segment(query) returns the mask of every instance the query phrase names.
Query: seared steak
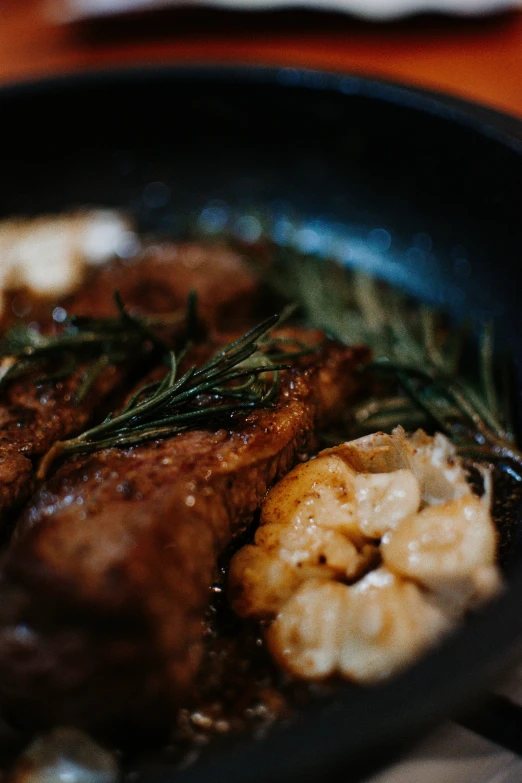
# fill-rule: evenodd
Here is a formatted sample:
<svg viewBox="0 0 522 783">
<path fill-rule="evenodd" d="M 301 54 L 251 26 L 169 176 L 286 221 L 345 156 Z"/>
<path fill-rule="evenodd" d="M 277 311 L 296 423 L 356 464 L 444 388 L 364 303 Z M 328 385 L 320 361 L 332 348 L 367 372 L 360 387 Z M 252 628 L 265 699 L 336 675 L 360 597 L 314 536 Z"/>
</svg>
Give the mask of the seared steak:
<svg viewBox="0 0 522 783">
<path fill-rule="evenodd" d="M 90 278 L 80 290 L 60 303 L 70 314 L 108 317 L 116 315 L 113 293 L 117 289 L 127 307 L 136 314 L 158 314 L 179 310 L 182 315 L 191 289 L 198 292 L 201 313 L 207 327 L 220 327 L 227 313 L 227 326 L 231 327 L 254 317 L 259 297 L 259 283 L 242 259 L 230 250 L 185 243 L 160 245 L 148 249 L 130 265 L 117 262 L 93 271 Z M 107 368 L 81 405 L 75 401 L 75 393 L 84 377 L 84 368 L 80 367 L 69 379 L 56 382 L 45 382 L 40 379 L 47 373 L 40 369 L 30 376 L 10 383 L 2 393 L 0 405 L 0 521 L 17 509 L 29 496 L 34 486 L 33 461 L 47 451 L 54 442 L 83 430 L 104 411 L 108 398 L 113 397 L 111 407 L 121 401 L 125 391 L 125 382 L 133 369 L 133 358 L 125 365 Z M 56 304 L 33 302 L 29 317 L 39 321 L 45 331 L 52 322 L 52 311 Z M 169 327 L 162 335 L 170 344 L 175 344 L 180 327 Z"/>
<path fill-rule="evenodd" d="M 260 293 L 259 279 L 250 266 L 239 254 L 224 246 L 187 242 L 152 245 L 145 249 L 142 254 L 130 263 L 118 262 L 93 272 L 90 280 L 65 305 L 70 313 L 103 316 L 114 312 L 113 291 L 118 290 L 123 300 L 133 313 L 146 314 L 161 314 L 185 307 L 189 293 L 193 290 L 197 290 L 200 303 L 200 315 L 208 325 L 231 329 L 255 323 L 261 319 L 260 313 L 264 303 Z"/>
<path fill-rule="evenodd" d="M 204 307 L 201 314 L 212 323 L 226 322 L 229 327 L 248 321 L 257 321 L 256 309 L 259 296 L 259 282 L 251 267 L 239 254 L 224 246 L 191 242 L 148 244 L 139 255 L 129 260 L 117 260 L 99 267 L 90 268 L 78 290 L 60 300 L 39 298 L 27 291 L 15 291 L 8 296 L 7 306 L 0 320 L 2 328 L 18 322 L 20 318 L 45 325 L 52 321 L 53 311 L 58 304 L 69 313 L 105 318 L 114 314 L 113 291 L 118 290 L 126 304 L 136 313 L 154 314 L 167 312 L 184 307 L 190 291 L 197 290 Z"/>
<path fill-rule="evenodd" d="M 75 403 L 75 393 L 84 376 L 82 366 L 65 380 L 53 384 L 39 381 L 43 371 L 10 383 L 4 391 L 0 409 L 0 521 L 4 520 L 28 498 L 34 486 L 34 469 L 33 460 L 44 454 L 55 441 L 84 429 L 100 406 L 100 402 L 107 399 L 122 382 L 127 373 L 124 367 L 109 367 L 102 374 L 85 400 L 80 404 Z"/>
<path fill-rule="evenodd" d="M 300 456 L 313 448 L 318 420 L 336 413 L 349 402 L 340 392 L 353 390 L 353 369 L 365 353 L 329 343 L 313 368 L 300 367 L 284 372 L 275 406 L 233 418 L 218 430 L 194 430 L 171 439 L 124 450 L 108 449 L 64 464 L 52 479 L 43 485 L 20 520 L 17 533 L 3 561 L 0 583 L 0 700 L 8 716 L 28 725 L 69 724 L 105 732 L 162 719 L 187 695 L 201 659 L 204 614 L 218 556 L 237 530 L 249 520 L 273 482 L 286 473 Z"/>
</svg>

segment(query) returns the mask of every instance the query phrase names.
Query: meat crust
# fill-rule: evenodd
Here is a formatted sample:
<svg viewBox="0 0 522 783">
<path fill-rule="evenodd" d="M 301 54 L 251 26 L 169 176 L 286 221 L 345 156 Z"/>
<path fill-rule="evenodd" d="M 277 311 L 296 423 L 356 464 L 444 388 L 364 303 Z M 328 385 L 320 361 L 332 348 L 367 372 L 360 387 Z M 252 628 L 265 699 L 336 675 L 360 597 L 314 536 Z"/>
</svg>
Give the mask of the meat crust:
<svg viewBox="0 0 522 783">
<path fill-rule="evenodd" d="M 256 410 L 217 431 L 199 430 L 131 449 L 103 451 L 66 464 L 42 487 L 20 521 L 15 539 L 3 561 L 0 584 L 3 600 L 0 609 L 0 700 L 11 717 L 31 725 L 66 723 L 103 732 L 164 718 L 188 692 L 201 660 L 204 612 L 219 553 L 259 506 L 268 488 L 291 468 L 300 455 L 313 448 L 317 419 L 339 412 L 339 395 L 327 391 L 331 383 L 353 390 L 353 369 L 363 354 L 330 344 L 315 368 L 298 368 L 285 372 L 275 407 Z"/>
<path fill-rule="evenodd" d="M 70 312 L 100 317 L 114 312 L 113 293 L 116 289 L 132 312 L 142 314 L 161 314 L 185 307 L 190 291 L 197 291 L 200 304 L 200 314 L 208 326 L 231 329 L 257 322 L 265 304 L 260 292 L 259 278 L 240 254 L 225 246 L 192 242 L 163 243 L 146 247 L 140 256 L 129 263 L 118 262 L 96 271 L 86 283 L 65 306 Z"/>
<path fill-rule="evenodd" d="M 10 384 L 4 393 L 4 398 L 0 404 L 0 521 L 4 520 L 29 497 L 34 487 L 34 460 L 43 455 L 55 442 L 84 429 L 100 409 L 103 401 L 108 399 L 126 377 L 129 368 L 109 367 L 104 371 L 83 403 L 79 404 L 75 401 L 75 393 L 84 377 L 82 367 L 66 380 L 51 384 L 39 381 L 36 374 Z"/>
<path fill-rule="evenodd" d="M 81 289 L 60 303 L 68 313 L 98 317 L 112 317 L 115 313 L 113 294 L 117 289 L 127 306 L 136 314 L 160 314 L 184 309 L 190 292 L 197 291 L 206 326 L 210 328 L 220 327 L 226 312 L 233 315 L 226 320 L 230 327 L 241 323 L 248 315 L 252 319 L 260 283 L 240 256 L 227 249 L 206 248 L 194 243 L 157 245 L 149 248 L 129 266 L 118 261 L 94 271 Z M 81 405 L 75 401 L 75 392 L 84 378 L 84 371 L 81 367 L 67 380 L 48 383 L 41 381 L 42 371 L 9 384 L 0 402 L 0 522 L 8 517 L 26 501 L 34 488 L 33 462 L 42 455 L 57 441 L 82 431 L 104 410 L 104 405 L 111 399 L 111 408 L 120 403 L 133 368 L 132 358 L 127 365 L 107 368 Z M 35 303 L 29 315 L 45 329 L 52 323 L 52 311 L 56 304 Z M 174 346 L 180 328 L 170 328 L 163 337 Z"/>
</svg>

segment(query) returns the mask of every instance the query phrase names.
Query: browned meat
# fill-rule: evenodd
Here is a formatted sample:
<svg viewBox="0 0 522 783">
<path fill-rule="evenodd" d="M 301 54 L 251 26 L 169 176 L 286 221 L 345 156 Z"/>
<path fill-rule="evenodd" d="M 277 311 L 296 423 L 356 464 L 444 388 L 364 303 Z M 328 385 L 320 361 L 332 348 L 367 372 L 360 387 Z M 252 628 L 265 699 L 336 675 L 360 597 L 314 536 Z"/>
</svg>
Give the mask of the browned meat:
<svg viewBox="0 0 522 783">
<path fill-rule="evenodd" d="M 33 488 L 34 482 L 33 459 L 43 455 L 55 441 L 85 428 L 92 416 L 99 408 L 100 401 L 106 399 L 122 381 L 126 374 L 123 368 L 109 367 L 102 375 L 82 405 L 75 402 L 75 392 L 84 375 L 80 369 L 67 379 L 53 384 L 35 382 L 38 374 L 11 383 L 3 393 L 3 398 L 0 404 L 0 520 L 26 500 Z"/>
<path fill-rule="evenodd" d="M 298 457 L 312 447 L 318 418 L 335 413 L 330 406 L 340 407 L 338 395 L 327 394 L 329 384 L 353 389 L 353 368 L 362 354 L 330 343 L 316 368 L 285 371 L 277 402 L 271 409 L 258 409 L 217 431 L 199 430 L 127 450 L 106 450 L 64 465 L 39 491 L 19 524 L 17 535 L 4 560 L 0 584 L 0 700 L 8 715 L 30 725 L 65 723 L 105 732 L 162 719 L 188 692 L 201 659 L 204 612 L 219 553 L 260 504 L 269 486 L 290 469 Z"/>
<path fill-rule="evenodd" d="M 71 314 L 104 317 L 114 315 L 113 293 L 116 289 L 133 312 L 143 314 L 161 314 L 185 307 L 188 295 L 193 290 L 198 290 L 202 315 L 208 323 L 221 326 L 226 322 L 227 329 L 261 320 L 256 312 L 262 304 L 259 294 L 259 280 L 242 256 L 225 246 L 189 242 L 163 243 L 146 246 L 142 253 L 130 261 L 115 261 L 100 267 L 89 270 L 81 288 L 59 302 L 37 298 L 27 292 L 14 292 L 11 298 L 11 315 L 3 316 L 1 323 L 4 327 L 20 320 L 12 312 L 22 312 L 24 320 L 48 324 L 52 319 L 52 312 L 58 304 Z"/>
<path fill-rule="evenodd" d="M 113 292 L 118 290 L 126 304 L 135 312 L 160 314 L 185 307 L 189 293 L 193 290 L 197 290 L 200 303 L 200 314 L 209 325 L 230 329 L 256 323 L 263 303 L 260 294 L 259 280 L 250 267 L 239 254 L 224 246 L 193 243 L 164 244 L 149 246 L 131 265 L 119 262 L 97 271 L 67 307 L 72 313 L 92 315 L 105 315 L 114 311 Z"/>
<path fill-rule="evenodd" d="M 0 459 L 0 518 L 3 522 L 7 513 L 19 507 L 28 497 L 33 486 L 34 474 L 33 464 L 30 460 L 14 448 L 10 448 L 7 442 L 1 450 Z"/>
<path fill-rule="evenodd" d="M 113 291 L 119 290 L 125 303 L 136 312 L 147 314 L 184 311 L 190 290 L 197 290 L 200 302 L 200 311 L 209 327 L 220 326 L 225 312 L 229 313 L 228 326 L 246 319 L 248 307 L 252 320 L 259 287 L 258 281 L 241 258 L 229 250 L 203 247 L 193 244 L 167 244 L 150 248 L 130 266 L 117 262 L 96 270 L 83 288 L 61 303 L 70 313 L 104 317 L 114 315 Z M 111 407 L 118 403 L 125 392 L 125 382 L 133 366 L 132 361 L 125 366 L 107 368 L 81 406 L 76 403 L 74 394 L 83 377 L 83 368 L 66 380 L 55 383 L 36 382 L 46 373 L 38 371 L 32 376 L 9 384 L 0 401 L 0 521 L 17 509 L 29 496 L 34 486 L 32 460 L 44 454 L 55 441 L 83 430 L 103 411 L 104 403 L 116 392 Z M 43 325 L 49 324 L 55 304 L 34 304 L 35 312 L 31 311 L 29 317 L 38 317 Z M 164 337 L 174 343 L 178 329 L 170 328 Z"/>
</svg>

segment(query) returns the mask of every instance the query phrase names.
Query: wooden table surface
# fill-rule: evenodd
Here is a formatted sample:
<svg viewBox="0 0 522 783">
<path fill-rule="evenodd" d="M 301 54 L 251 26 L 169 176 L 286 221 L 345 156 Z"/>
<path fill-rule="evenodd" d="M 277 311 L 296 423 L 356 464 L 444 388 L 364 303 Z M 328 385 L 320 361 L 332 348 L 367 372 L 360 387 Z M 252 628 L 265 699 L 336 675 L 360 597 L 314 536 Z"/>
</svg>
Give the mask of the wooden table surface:
<svg viewBox="0 0 522 783">
<path fill-rule="evenodd" d="M 249 63 L 308 67 L 369 74 L 452 93 L 522 117 L 522 12 L 515 11 L 497 16 L 471 19 L 427 16 L 385 24 L 367 23 L 342 15 L 302 11 L 259 13 L 235 13 L 205 9 L 177 10 L 114 22 L 68 26 L 53 24 L 45 14 L 43 0 L 3 0 L 0 4 L 0 84 L 55 74 L 133 64 L 160 63 Z"/>
</svg>

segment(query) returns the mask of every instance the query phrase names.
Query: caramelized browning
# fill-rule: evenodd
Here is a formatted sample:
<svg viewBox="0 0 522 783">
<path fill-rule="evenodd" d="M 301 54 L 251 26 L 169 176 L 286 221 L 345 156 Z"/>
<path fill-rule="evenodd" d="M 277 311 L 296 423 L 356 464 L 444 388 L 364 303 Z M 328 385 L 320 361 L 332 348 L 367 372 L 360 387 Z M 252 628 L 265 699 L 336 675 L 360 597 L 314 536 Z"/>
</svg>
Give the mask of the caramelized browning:
<svg viewBox="0 0 522 783">
<path fill-rule="evenodd" d="M 172 711 L 189 690 L 201 661 L 204 615 L 219 554 L 259 506 L 268 488 L 314 446 L 316 426 L 321 418 L 333 416 L 336 411 L 323 403 L 333 398 L 325 387 L 332 382 L 353 389 L 352 371 L 364 354 L 329 343 L 311 368 L 302 367 L 283 373 L 276 405 L 229 421 L 221 429 L 192 431 L 168 440 L 125 450 L 109 449 L 64 465 L 38 492 L 20 521 L 14 541 L 4 560 L 0 588 L 5 599 L 0 610 L 0 697 L 10 716 L 31 725 L 65 723 L 97 730 L 159 721 Z"/>
<path fill-rule="evenodd" d="M 67 314 L 109 317 L 115 316 L 114 291 L 118 290 L 130 312 L 145 315 L 179 311 L 182 318 L 190 291 L 197 291 L 202 319 L 208 328 L 232 327 L 251 322 L 260 306 L 259 282 L 242 259 L 230 250 L 185 243 L 160 245 L 149 248 L 129 265 L 118 261 L 93 271 L 81 289 L 59 303 Z M 126 364 L 106 368 L 82 404 L 76 403 L 75 394 L 85 377 L 85 366 L 80 366 L 66 380 L 46 381 L 42 379 L 50 370 L 39 368 L 31 375 L 10 383 L 3 392 L 0 404 L 0 521 L 10 518 L 28 498 L 35 486 L 33 463 L 57 441 L 78 433 L 120 403 L 132 378 L 147 369 L 147 365 L 137 369 L 134 356 Z M 57 304 L 26 297 L 25 317 L 47 331 L 53 329 L 52 313 Z M 162 335 L 169 344 L 175 345 L 182 326 L 165 328 Z"/>
</svg>

